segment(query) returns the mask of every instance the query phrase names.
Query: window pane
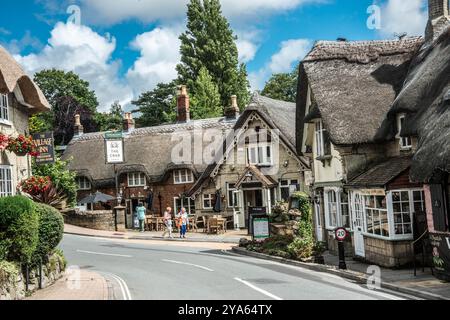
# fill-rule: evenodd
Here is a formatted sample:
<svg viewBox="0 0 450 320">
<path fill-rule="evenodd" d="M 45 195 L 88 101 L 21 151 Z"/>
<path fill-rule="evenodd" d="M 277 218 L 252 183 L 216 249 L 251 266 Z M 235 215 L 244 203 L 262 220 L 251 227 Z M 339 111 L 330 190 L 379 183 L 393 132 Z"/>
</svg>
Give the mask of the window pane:
<svg viewBox="0 0 450 320">
<path fill-rule="evenodd" d="M 400 193 L 398 192 L 393 192 L 392 194 L 392 198 L 393 202 L 399 202 L 400 200 Z"/>
<path fill-rule="evenodd" d="M 401 201 L 409 201 L 409 192 L 407 191 L 405 192 L 401 192 Z"/>
</svg>

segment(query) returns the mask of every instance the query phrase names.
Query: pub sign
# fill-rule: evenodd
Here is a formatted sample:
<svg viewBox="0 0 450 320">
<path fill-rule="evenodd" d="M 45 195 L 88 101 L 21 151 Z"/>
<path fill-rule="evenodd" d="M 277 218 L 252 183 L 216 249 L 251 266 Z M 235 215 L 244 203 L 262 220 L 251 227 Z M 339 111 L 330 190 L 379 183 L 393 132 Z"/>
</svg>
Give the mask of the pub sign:
<svg viewBox="0 0 450 320">
<path fill-rule="evenodd" d="M 53 132 L 46 132 L 32 135 L 33 143 L 37 149 L 38 155 L 35 160 L 37 165 L 50 164 L 55 163 L 55 156 L 54 139 Z"/>
</svg>

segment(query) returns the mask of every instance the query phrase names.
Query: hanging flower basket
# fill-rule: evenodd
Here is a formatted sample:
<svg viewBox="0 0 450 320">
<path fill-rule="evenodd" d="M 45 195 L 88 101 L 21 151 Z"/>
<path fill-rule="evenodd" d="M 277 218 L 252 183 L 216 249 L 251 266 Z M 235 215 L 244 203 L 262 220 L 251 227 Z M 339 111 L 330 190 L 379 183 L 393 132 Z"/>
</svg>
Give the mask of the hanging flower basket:
<svg viewBox="0 0 450 320">
<path fill-rule="evenodd" d="M 10 137 L 8 140 L 8 144 L 6 148 L 9 151 L 15 153 L 18 157 L 29 155 L 33 157 L 37 157 L 39 154 L 37 151 L 36 147 L 33 142 L 32 137 L 27 137 L 23 135 L 19 135 L 19 137 L 15 138 Z"/>
<path fill-rule="evenodd" d="M 0 152 L 5 151 L 7 149 L 9 140 L 8 136 L 5 135 L 0 133 Z"/>
</svg>

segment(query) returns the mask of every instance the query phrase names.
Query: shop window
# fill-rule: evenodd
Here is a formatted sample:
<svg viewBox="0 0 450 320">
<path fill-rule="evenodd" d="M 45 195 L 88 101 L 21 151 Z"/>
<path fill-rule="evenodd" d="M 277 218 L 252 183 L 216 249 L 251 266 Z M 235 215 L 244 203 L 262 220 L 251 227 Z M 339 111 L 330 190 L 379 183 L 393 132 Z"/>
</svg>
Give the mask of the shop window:
<svg viewBox="0 0 450 320">
<path fill-rule="evenodd" d="M 78 186 L 78 190 L 91 190 L 92 186 L 91 187 L 91 183 L 89 179 L 85 177 L 77 177 L 76 181 Z"/>
<path fill-rule="evenodd" d="M 9 108 L 8 95 L 4 94 L 0 94 L 0 121 L 9 121 Z"/>
<path fill-rule="evenodd" d="M 174 183 L 177 184 L 182 184 L 193 183 L 194 181 L 194 179 L 192 171 L 187 169 L 182 169 L 184 170 L 176 170 L 173 172 L 174 178 Z"/>
<path fill-rule="evenodd" d="M 128 186 L 131 187 L 142 187 L 146 186 L 146 178 L 144 173 L 129 173 L 128 176 Z"/>
<path fill-rule="evenodd" d="M 365 205 L 366 227 L 366 232 L 370 234 L 375 235 L 386 237 L 389 237 L 389 225 L 387 204 L 385 196 L 365 196 Z"/>
<path fill-rule="evenodd" d="M 11 196 L 13 195 L 12 178 L 12 171 L 10 166 L 0 166 L 0 197 L 6 197 Z"/>
</svg>

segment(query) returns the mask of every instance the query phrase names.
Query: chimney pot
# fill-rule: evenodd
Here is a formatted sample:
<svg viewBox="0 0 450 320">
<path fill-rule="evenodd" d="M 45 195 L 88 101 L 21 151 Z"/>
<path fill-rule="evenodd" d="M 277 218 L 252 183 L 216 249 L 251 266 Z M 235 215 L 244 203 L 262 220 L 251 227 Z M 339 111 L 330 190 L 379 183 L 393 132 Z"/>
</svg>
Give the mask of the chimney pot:
<svg viewBox="0 0 450 320">
<path fill-rule="evenodd" d="M 189 122 L 190 120 L 190 99 L 188 94 L 186 85 L 181 85 L 179 91 L 178 90 L 177 105 L 177 121 L 182 123 L 183 122 Z"/>
<path fill-rule="evenodd" d="M 84 128 L 81 123 L 81 118 L 79 114 L 76 114 L 74 118 L 75 119 L 74 130 L 74 137 L 78 137 L 83 135 L 84 133 Z"/>
<path fill-rule="evenodd" d="M 231 98 L 231 105 L 225 109 L 225 117 L 229 119 L 235 119 L 239 117 L 239 112 L 240 112 L 237 100 L 237 96 L 236 95 L 232 95 Z"/>
<path fill-rule="evenodd" d="M 434 20 L 441 17 L 450 15 L 449 14 L 449 4 L 448 0 L 428 0 L 429 18 L 430 21 Z"/>
<path fill-rule="evenodd" d="M 135 119 L 134 121 L 132 114 L 129 112 L 124 113 L 123 129 L 126 132 L 130 132 L 135 129 Z"/>
</svg>

